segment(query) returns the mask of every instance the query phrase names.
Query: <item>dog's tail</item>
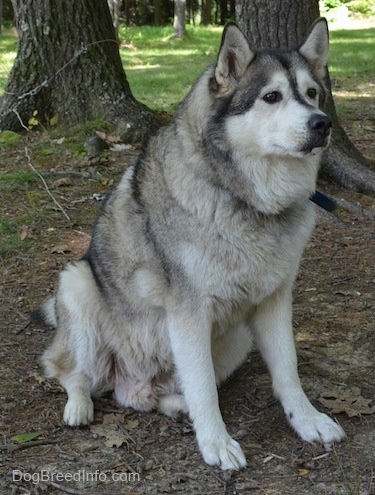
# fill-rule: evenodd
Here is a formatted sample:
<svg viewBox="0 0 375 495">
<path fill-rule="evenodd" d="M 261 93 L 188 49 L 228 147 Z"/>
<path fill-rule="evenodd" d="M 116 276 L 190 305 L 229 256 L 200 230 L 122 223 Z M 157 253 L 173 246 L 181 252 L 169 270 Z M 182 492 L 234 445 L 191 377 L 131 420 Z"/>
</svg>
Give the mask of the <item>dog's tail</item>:
<svg viewBox="0 0 375 495">
<path fill-rule="evenodd" d="M 37 323 L 43 324 L 50 325 L 57 328 L 56 302 L 56 297 L 52 296 L 45 301 L 38 309 L 31 311 L 30 316 L 31 320 Z"/>
</svg>

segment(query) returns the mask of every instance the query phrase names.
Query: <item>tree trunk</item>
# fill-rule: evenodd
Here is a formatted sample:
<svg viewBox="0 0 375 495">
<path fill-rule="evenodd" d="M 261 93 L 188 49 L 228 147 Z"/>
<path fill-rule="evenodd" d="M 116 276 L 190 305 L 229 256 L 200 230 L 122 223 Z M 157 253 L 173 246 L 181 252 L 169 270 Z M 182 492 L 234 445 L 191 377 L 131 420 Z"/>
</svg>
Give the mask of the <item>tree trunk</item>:
<svg viewBox="0 0 375 495">
<path fill-rule="evenodd" d="M 131 4 L 132 0 L 124 0 L 124 13 L 126 27 L 130 25 L 131 11 Z"/>
<path fill-rule="evenodd" d="M 162 2 L 162 0 L 154 0 L 154 25 L 157 26 L 161 26 L 163 23 Z"/>
<path fill-rule="evenodd" d="M 251 0 L 236 0 L 236 17 L 239 26 L 248 38 L 251 45 L 256 47 L 295 48 L 303 42 L 309 32 L 311 24 L 319 15 L 319 5 L 317 0 Z M 339 123 L 332 95 L 329 74 L 327 70 L 326 85 L 329 90 L 324 110 L 331 118 L 333 122 L 333 128 L 331 144 L 324 156 L 321 171 L 322 176 L 332 179 L 338 184 L 348 189 L 373 195 L 375 191 L 375 173 L 368 168 L 368 162 L 360 153 L 349 139 Z"/>
<path fill-rule="evenodd" d="M 118 38 L 119 24 L 120 13 L 120 9 L 119 2 L 118 0 L 107 0 L 112 19 L 112 22 L 115 30 L 116 36 L 117 40 Z"/>
<path fill-rule="evenodd" d="M 184 36 L 185 32 L 185 0 L 175 0 L 174 3 L 174 25 L 173 23 L 174 31 L 174 36 L 178 38 L 182 38 Z"/>
<path fill-rule="evenodd" d="M 57 117 L 59 122 L 68 125 L 87 120 L 98 118 L 112 122 L 118 126 L 117 132 L 128 142 L 141 141 L 159 125 L 157 118 L 147 108 L 136 101 L 130 90 L 122 64 L 112 20 L 106 0 L 82 0 L 78 2 L 46 0 L 12 0 L 19 37 L 17 57 L 7 83 L 5 94 L 0 111 L 0 129 L 18 130 L 27 125 L 29 119 L 37 110 L 39 119 L 47 122 L 53 117 Z"/>
<path fill-rule="evenodd" d="M 201 6 L 202 12 L 202 19 L 201 24 L 205 25 L 209 25 L 211 22 L 211 8 L 212 8 L 211 4 L 211 0 L 202 0 L 202 8 Z"/>
</svg>

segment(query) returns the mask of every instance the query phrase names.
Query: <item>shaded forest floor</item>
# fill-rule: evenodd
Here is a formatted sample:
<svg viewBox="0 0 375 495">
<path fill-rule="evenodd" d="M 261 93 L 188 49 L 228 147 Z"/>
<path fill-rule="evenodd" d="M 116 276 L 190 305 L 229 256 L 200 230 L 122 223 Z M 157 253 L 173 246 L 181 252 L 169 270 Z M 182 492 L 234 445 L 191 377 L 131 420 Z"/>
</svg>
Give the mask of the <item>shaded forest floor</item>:
<svg viewBox="0 0 375 495">
<path fill-rule="evenodd" d="M 316 230 L 306 250 L 295 289 L 294 319 L 301 378 L 308 395 L 318 408 L 335 416 L 347 433 L 347 440 L 327 453 L 320 445 L 309 445 L 298 439 L 290 429 L 279 404 L 273 400 L 268 372 L 256 351 L 220 392 L 221 407 L 229 432 L 240 441 L 248 459 L 248 468 L 238 473 L 225 472 L 203 465 L 189 421 L 177 423 L 156 413 L 145 414 L 119 409 L 111 397 L 95 400 L 95 423 L 91 427 L 75 429 L 64 426 L 62 421 L 65 393 L 55 382 L 44 378 L 39 359 L 52 337 L 52 330 L 29 323 L 28 312 L 39 305 L 54 288 L 58 274 L 68 260 L 77 258 L 84 252 L 100 202 L 95 199 L 105 192 L 135 157 L 138 149 L 106 151 L 99 158 L 88 161 L 83 148 L 85 137 L 93 134 L 94 128 L 82 131 L 29 133 L 16 143 L 3 147 L 0 166 L 1 243 L 0 288 L 1 312 L 1 407 L 0 494 L 143 494 L 184 493 L 193 495 L 208 494 L 375 494 L 375 366 L 374 362 L 375 332 L 374 199 L 342 190 L 329 183 L 320 183 L 320 189 L 343 200 L 334 215 L 320 215 Z M 359 148 L 375 164 L 374 94 L 364 100 L 346 99 L 346 124 L 348 132 Z M 42 172 L 48 189 L 70 219 L 70 223 L 48 194 L 42 181 L 32 173 L 31 166 Z M 14 443 L 12 436 L 32 432 L 40 433 L 31 443 Z M 56 476 L 39 480 L 48 471 Z"/>
</svg>

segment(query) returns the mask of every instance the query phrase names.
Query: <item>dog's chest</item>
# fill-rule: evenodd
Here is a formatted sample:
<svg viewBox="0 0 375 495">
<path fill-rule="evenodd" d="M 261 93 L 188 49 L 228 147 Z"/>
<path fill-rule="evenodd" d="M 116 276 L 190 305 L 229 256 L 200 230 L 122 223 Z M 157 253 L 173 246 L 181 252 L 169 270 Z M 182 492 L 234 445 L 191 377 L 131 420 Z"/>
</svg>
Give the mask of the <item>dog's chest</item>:
<svg viewBox="0 0 375 495">
<path fill-rule="evenodd" d="M 313 219 L 310 215 L 300 218 L 284 219 L 270 223 L 240 222 L 234 228 L 231 224 L 224 231 L 221 224 L 221 231 L 213 225 L 202 235 L 198 235 L 194 241 L 181 246 L 180 259 L 191 284 L 200 291 L 203 297 L 209 297 L 223 305 L 240 306 L 244 304 L 257 304 L 276 290 L 287 280 L 294 279 L 304 247 L 310 235 L 313 225 Z"/>
</svg>

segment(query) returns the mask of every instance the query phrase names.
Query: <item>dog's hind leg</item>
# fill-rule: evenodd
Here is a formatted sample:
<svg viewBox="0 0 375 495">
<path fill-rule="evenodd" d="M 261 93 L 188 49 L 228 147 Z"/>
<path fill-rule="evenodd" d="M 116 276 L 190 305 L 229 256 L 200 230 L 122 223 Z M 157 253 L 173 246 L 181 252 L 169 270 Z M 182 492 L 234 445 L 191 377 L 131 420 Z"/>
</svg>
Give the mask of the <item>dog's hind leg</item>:
<svg viewBox="0 0 375 495">
<path fill-rule="evenodd" d="M 102 341 L 98 316 L 101 304 L 100 295 L 88 263 L 83 260 L 74 264 L 67 265 L 66 269 L 61 273 L 59 286 L 56 297 L 56 317 L 57 329 L 53 342 L 43 355 L 42 359 L 47 376 L 58 379 L 67 392 L 68 399 L 64 412 L 64 422 L 71 426 L 88 424 L 93 420 L 94 406 L 90 396 L 111 386 L 107 382 L 110 375 L 113 357 Z"/>
<path fill-rule="evenodd" d="M 94 407 L 91 399 L 92 379 L 88 374 L 83 371 L 83 362 L 77 362 L 77 357 L 69 339 L 67 339 L 67 332 L 63 328 L 59 327 L 52 344 L 44 353 L 42 359 L 46 374 L 49 378 L 57 378 L 68 394 L 68 400 L 64 410 L 64 422 L 70 426 L 85 425 L 93 421 Z"/>
<path fill-rule="evenodd" d="M 115 381 L 114 396 L 119 404 L 125 407 L 130 407 L 138 411 L 148 412 L 156 407 L 156 399 L 154 389 L 150 380 L 136 378 L 128 376 L 117 376 Z"/>
<path fill-rule="evenodd" d="M 188 407 L 184 397 L 180 392 L 180 387 L 179 389 L 176 373 L 174 367 L 170 371 L 161 373 L 157 376 L 153 380 L 157 398 L 158 398 L 158 403 L 157 405 L 159 412 L 179 421 L 184 415 L 188 414 Z"/>
<path fill-rule="evenodd" d="M 309 442 L 319 441 L 325 445 L 343 439 L 345 434 L 341 427 L 326 415 L 316 410 L 303 391 L 297 371 L 297 360 L 292 327 L 292 299 L 291 288 L 287 287 L 269 298 L 259 306 L 253 318 L 254 328 L 258 347 L 269 368 L 272 378 L 275 395 L 280 399 L 286 415 L 291 425 L 301 438 Z"/>
<path fill-rule="evenodd" d="M 164 396 L 160 398 L 158 404 L 158 411 L 174 419 L 178 420 L 189 412 L 188 407 L 183 395 L 175 393 L 177 394 L 172 394 Z"/>
</svg>

